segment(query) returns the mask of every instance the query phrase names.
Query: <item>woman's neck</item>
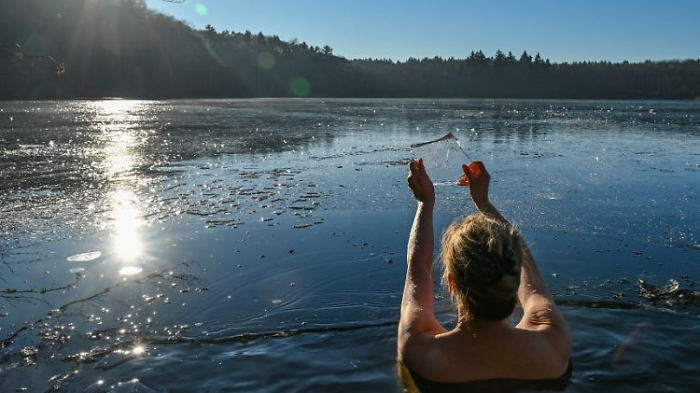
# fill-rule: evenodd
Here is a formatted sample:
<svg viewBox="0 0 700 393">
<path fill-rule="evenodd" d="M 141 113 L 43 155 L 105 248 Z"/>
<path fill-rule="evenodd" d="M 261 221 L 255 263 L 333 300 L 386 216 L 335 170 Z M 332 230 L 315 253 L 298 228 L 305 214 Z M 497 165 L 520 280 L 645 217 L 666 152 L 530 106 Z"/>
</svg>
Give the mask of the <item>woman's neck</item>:
<svg viewBox="0 0 700 393">
<path fill-rule="evenodd" d="M 476 318 L 467 319 L 461 311 L 459 314 L 459 319 L 455 330 L 469 333 L 470 334 L 475 334 L 502 329 L 510 326 L 508 318 L 498 321 L 493 321 Z"/>
</svg>

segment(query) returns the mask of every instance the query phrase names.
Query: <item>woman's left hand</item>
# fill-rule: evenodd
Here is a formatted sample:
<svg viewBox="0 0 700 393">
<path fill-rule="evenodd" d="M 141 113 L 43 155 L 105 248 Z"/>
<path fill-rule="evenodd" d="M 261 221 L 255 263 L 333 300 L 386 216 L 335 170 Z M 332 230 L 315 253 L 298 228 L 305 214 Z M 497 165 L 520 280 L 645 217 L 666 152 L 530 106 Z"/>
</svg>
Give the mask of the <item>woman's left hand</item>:
<svg viewBox="0 0 700 393">
<path fill-rule="evenodd" d="M 409 166 L 410 172 L 407 180 L 409 188 L 410 188 L 415 198 L 420 202 L 434 205 L 435 199 L 435 193 L 433 184 L 426 171 L 422 158 L 418 159 L 420 160 L 410 162 Z"/>
</svg>

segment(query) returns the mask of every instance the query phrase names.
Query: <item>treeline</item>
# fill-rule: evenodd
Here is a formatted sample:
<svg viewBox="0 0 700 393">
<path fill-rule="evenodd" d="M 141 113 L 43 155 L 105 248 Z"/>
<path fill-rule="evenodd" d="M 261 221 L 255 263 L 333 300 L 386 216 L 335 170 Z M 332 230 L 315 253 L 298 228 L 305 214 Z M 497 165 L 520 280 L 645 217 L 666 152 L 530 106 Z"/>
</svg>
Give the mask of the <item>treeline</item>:
<svg viewBox="0 0 700 393">
<path fill-rule="evenodd" d="M 330 46 L 319 47 L 295 40 L 287 41 L 260 33 L 220 31 L 211 26 L 199 32 L 182 22 L 148 9 L 143 0 L 1 0 L 0 5 L 0 99 L 123 97 L 144 98 L 231 97 L 429 97 L 664 99 L 695 99 L 700 96 L 700 60 L 633 63 L 588 62 L 555 64 L 537 54 L 533 56 L 526 52 L 516 56 L 498 51 L 491 57 L 477 50 L 462 59 L 433 57 L 399 62 L 382 59 L 347 59 L 334 55 Z"/>
</svg>

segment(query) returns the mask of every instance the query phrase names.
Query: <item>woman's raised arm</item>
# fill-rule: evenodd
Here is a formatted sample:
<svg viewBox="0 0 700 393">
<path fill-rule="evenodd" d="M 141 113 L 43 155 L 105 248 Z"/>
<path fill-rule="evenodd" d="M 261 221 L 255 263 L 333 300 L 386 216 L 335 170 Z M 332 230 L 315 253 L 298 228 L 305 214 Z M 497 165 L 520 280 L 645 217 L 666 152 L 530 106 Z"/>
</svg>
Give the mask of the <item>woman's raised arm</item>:
<svg viewBox="0 0 700 393">
<path fill-rule="evenodd" d="M 516 327 L 529 330 L 548 330 L 557 349 L 568 355 L 571 349 L 571 339 L 563 316 L 557 307 L 524 239 L 522 239 L 523 259 L 521 270 L 521 280 L 518 292 L 518 297 L 524 312 L 523 318 Z M 483 214 L 498 221 L 510 224 L 490 202 L 488 195 L 490 176 L 482 162 L 476 161 L 467 166 L 463 165 L 464 176 L 460 184 L 469 186 L 472 199 L 478 210 Z"/>
<path fill-rule="evenodd" d="M 400 358 L 403 353 L 405 344 L 410 340 L 424 333 L 437 333 L 445 331 L 435 318 L 433 306 L 434 288 L 432 272 L 434 243 L 433 224 L 433 209 L 435 202 L 435 194 L 433 185 L 425 170 L 422 159 L 410 162 L 410 173 L 407 180 L 410 189 L 417 200 L 418 204 L 408 243 L 407 256 L 407 271 L 402 302 L 398 336 L 398 348 Z"/>
</svg>

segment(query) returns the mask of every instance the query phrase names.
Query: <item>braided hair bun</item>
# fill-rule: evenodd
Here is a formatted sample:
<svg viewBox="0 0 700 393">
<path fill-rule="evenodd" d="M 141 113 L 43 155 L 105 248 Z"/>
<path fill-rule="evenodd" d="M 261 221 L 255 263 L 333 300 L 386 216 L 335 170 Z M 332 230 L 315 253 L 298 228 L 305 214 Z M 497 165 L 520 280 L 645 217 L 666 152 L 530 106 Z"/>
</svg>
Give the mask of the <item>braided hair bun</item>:
<svg viewBox="0 0 700 393">
<path fill-rule="evenodd" d="M 443 285 L 451 287 L 451 293 L 467 317 L 497 321 L 510 317 L 517 302 L 517 292 L 520 282 L 520 272 L 523 255 L 521 238 L 517 230 L 509 224 L 494 220 L 479 213 L 455 221 L 445 230 L 442 240 L 441 254 L 444 266 Z"/>
</svg>

